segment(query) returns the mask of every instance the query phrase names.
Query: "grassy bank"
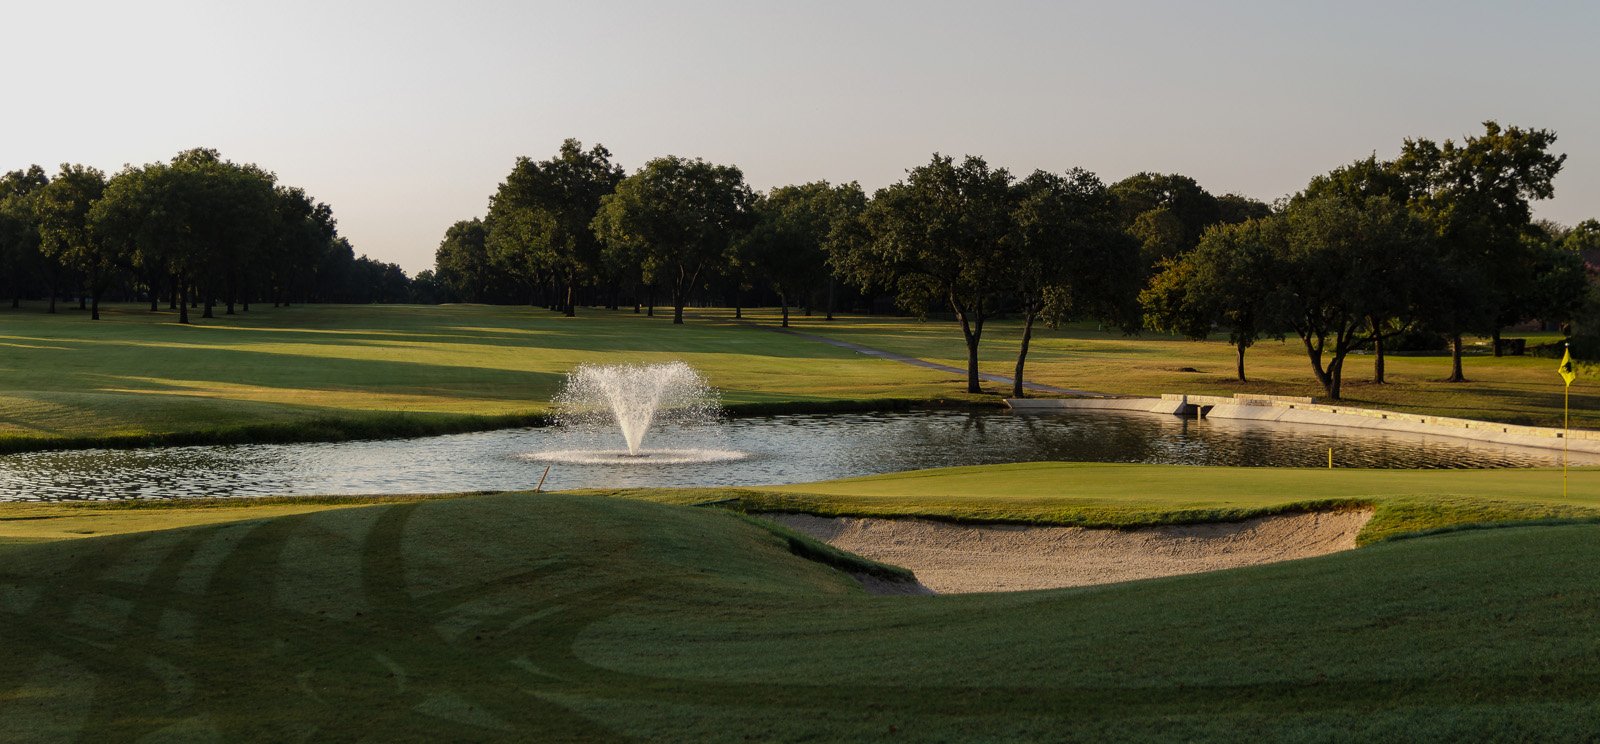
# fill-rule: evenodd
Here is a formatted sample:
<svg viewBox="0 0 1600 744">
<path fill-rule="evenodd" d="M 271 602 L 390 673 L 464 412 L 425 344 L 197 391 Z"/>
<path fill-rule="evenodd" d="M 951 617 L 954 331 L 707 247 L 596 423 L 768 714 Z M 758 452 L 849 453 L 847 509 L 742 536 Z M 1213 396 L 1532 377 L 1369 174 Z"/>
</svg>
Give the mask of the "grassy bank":
<svg viewBox="0 0 1600 744">
<path fill-rule="evenodd" d="M 1248 384 L 1234 380 L 1235 350 L 1222 338 L 1199 342 L 1150 333 L 1132 337 L 1113 331 L 1097 330 L 1093 324 L 1069 324 L 1057 329 L 1035 328 L 1026 375 L 1028 380 L 1068 388 L 1137 396 L 1173 393 L 1227 395 L 1247 393 L 1323 397 L 1298 337 L 1283 341 L 1263 340 L 1246 353 Z M 1553 359 L 1528 357 L 1492 357 L 1483 345 L 1464 361 L 1469 383 L 1447 384 L 1450 360 L 1444 353 L 1389 355 L 1384 385 L 1371 384 L 1372 355 L 1352 355 L 1346 364 L 1344 399 L 1348 404 L 1422 414 L 1490 420 L 1525 425 L 1561 426 L 1562 420 L 1562 385 Z M 833 321 L 795 315 L 790 319 L 794 329 L 965 368 L 965 346 L 954 322 L 875 316 L 839 316 Z M 1020 334 L 1020 323 L 999 320 L 986 326 L 981 347 L 981 371 L 1009 376 L 1013 372 Z M 1572 426 L 1600 429 L 1600 380 L 1589 374 L 1593 368 L 1585 364 L 1572 391 Z M 762 310 L 746 314 L 762 323 L 776 325 L 774 311 Z M 1556 339 L 1554 334 L 1510 334 L 1542 342 Z M 1007 386 L 987 384 L 988 388 L 1009 394 Z M 722 311 L 701 311 L 703 316 L 721 318 Z"/>
<path fill-rule="evenodd" d="M 938 373 L 868 358 L 821 343 L 727 323 L 699 323 L 674 328 L 667 318 L 648 318 L 625 312 L 589 311 L 572 320 L 540 309 L 479 306 L 327 306 L 262 309 L 181 326 L 170 313 L 150 313 L 139 305 L 103 308 L 104 321 L 93 322 L 72 309 L 51 317 L 33 308 L 0 311 L 0 451 L 52 447 L 316 440 L 436 434 L 535 423 L 546 413 L 568 370 L 581 363 L 684 360 L 703 372 L 736 412 L 890 406 L 950 397 L 953 390 Z"/>
<path fill-rule="evenodd" d="M 1236 520 L 1276 513 L 1356 506 L 1374 506 L 1374 517 L 1358 538 L 1362 545 L 1409 534 L 1485 524 L 1558 519 L 1600 519 L 1600 469 L 1571 469 L 1568 496 L 1562 497 L 1559 469 L 1477 470 L 1395 470 L 1252 468 L 1051 462 L 933 469 L 799 485 L 733 489 L 627 489 L 607 494 L 682 505 L 734 498 L 729 507 L 752 511 L 793 511 L 824 515 L 922 517 L 954 521 L 1053 524 L 1098 527 L 1127 527 Z"/>
<path fill-rule="evenodd" d="M 922 598 L 867 598 L 846 574 L 798 555 L 783 538 L 727 512 L 579 496 L 490 495 L 322 510 L 167 530 L 9 546 L 0 573 L 0 665 L 0 731 L 42 739 L 609 740 L 631 737 L 677 740 L 1187 740 L 1578 739 L 1596 729 L 1600 606 L 1600 525 L 1478 531 L 1387 543 L 1340 555 L 1254 568 L 1077 590 Z"/>
<path fill-rule="evenodd" d="M 51 317 L 34 308 L 0 311 L 0 451 L 70 447 L 329 440 L 439 434 L 539 423 L 568 370 L 580 363 L 684 360 L 705 374 L 735 414 L 902 407 L 921 402 L 996 406 L 997 395 L 967 396 L 960 376 L 872 358 L 801 336 L 771 333 L 758 326 L 777 324 L 771 310 L 750 311 L 749 322 L 734 322 L 729 311 L 694 311 L 685 327 L 627 312 L 588 310 L 571 319 L 539 309 L 496 306 L 332 306 L 265 308 L 182 327 L 168 312 L 150 313 L 141 306 L 112 306 L 97 323 L 70 309 Z M 1030 380 L 1131 396 L 1169 392 L 1319 395 L 1302 355 L 1293 343 L 1264 342 L 1250 351 L 1251 384 L 1232 383 L 1232 349 L 1221 342 L 1190 342 L 1159 336 L 1132 337 L 1075 326 L 1039 330 L 1029 368 Z M 1440 356 L 1391 358 L 1389 385 L 1362 385 L 1368 358 L 1354 357 L 1347 372 L 1349 403 L 1421 413 L 1539 424 L 1560 424 L 1560 390 L 1550 359 L 1477 357 L 1468 360 L 1472 384 L 1442 384 L 1449 360 Z M 964 348 L 952 323 L 844 315 L 834 322 L 794 315 L 795 328 L 962 367 Z M 985 332 L 984 371 L 1009 375 L 1018 331 L 1014 323 L 994 322 Z M 1600 427 L 1600 399 L 1582 377 L 1573 394 L 1573 425 Z"/>
</svg>

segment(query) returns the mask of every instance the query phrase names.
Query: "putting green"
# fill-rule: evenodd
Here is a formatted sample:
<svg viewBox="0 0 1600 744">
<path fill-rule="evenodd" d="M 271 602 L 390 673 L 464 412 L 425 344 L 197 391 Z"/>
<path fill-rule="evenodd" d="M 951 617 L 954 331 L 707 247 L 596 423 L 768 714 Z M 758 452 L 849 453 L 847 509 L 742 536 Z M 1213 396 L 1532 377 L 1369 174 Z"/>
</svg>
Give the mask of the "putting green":
<svg viewBox="0 0 1600 744">
<path fill-rule="evenodd" d="M 1600 726 L 1597 617 L 1600 613 L 1600 525 L 1485 530 L 1394 542 L 1323 558 L 1090 589 L 930 598 L 871 598 L 843 573 L 793 554 L 786 540 L 724 511 L 580 496 L 491 495 L 324 510 L 265 519 L 8 547 L 0 577 L 0 731 L 43 739 L 586 740 L 633 737 L 678 740 L 1050 739 L 1316 740 L 1581 738 Z"/>
<path fill-rule="evenodd" d="M 1359 536 L 1362 544 L 1407 534 L 1486 523 L 1600 517 L 1600 468 L 1571 469 L 1568 495 L 1563 496 L 1560 469 L 1434 470 L 1300 469 L 1045 462 L 933 469 L 805 484 L 734 489 L 624 489 L 602 493 L 680 505 L 730 499 L 748 511 L 788 511 L 837 516 L 924 517 L 956 521 L 1025 523 L 1112 527 L 1227 521 L 1278 513 L 1359 505 L 1375 507 L 1375 515 Z"/>
</svg>

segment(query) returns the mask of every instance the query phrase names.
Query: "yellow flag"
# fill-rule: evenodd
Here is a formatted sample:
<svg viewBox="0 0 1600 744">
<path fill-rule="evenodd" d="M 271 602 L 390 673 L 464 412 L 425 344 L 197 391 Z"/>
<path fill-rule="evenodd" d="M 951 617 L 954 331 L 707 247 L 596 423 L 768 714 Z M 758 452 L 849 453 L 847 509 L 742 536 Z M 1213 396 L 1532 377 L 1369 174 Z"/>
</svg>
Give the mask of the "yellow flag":
<svg viewBox="0 0 1600 744">
<path fill-rule="evenodd" d="M 1575 379 L 1576 375 L 1573 361 L 1570 354 L 1570 348 L 1564 352 L 1564 356 L 1558 369 L 1567 386 L 1571 385 Z"/>
</svg>

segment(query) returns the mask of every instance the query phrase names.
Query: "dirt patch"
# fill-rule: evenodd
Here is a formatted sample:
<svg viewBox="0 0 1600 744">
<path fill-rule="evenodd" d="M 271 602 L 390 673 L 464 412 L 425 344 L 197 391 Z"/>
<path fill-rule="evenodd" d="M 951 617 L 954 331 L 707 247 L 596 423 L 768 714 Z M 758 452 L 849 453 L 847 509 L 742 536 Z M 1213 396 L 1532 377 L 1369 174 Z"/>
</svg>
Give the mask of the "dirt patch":
<svg viewBox="0 0 1600 744">
<path fill-rule="evenodd" d="M 921 585 L 939 594 L 1029 590 L 1092 585 L 1232 568 L 1321 555 L 1355 548 L 1356 535 L 1372 516 L 1371 509 L 1270 516 L 1233 523 L 1157 527 L 1123 530 L 1070 527 L 956 524 L 917 519 L 835 518 L 770 512 L 763 517 L 865 557 L 913 570 Z M 886 592 L 880 587 L 873 593 L 907 593 L 903 590 Z"/>
</svg>

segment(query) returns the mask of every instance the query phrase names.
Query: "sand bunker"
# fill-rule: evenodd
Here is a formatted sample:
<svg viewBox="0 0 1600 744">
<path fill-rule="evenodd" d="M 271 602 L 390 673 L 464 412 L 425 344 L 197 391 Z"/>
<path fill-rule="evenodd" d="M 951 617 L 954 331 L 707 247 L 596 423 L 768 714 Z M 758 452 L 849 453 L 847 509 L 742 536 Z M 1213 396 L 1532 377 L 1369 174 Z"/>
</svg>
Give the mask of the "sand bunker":
<svg viewBox="0 0 1600 744">
<path fill-rule="evenodd" d="M 1126 530 L 1006 525 L 965 525 L 915 519 L 833 518 L 799 514 L 768 513 L 761 516 L 867 558 L 912 569 L 923 586 L 939 594 L 1027 590 L 1092 585 L 1232 568 L 1321 555 L 1355 548 L 1356 535 L 1372 516 L 1370 509 L 1271 516 L 1231 523 L 1156 527 Z M 867 587 L 875 593 L 907 593 L 904 587 Z"/>
</svg>

